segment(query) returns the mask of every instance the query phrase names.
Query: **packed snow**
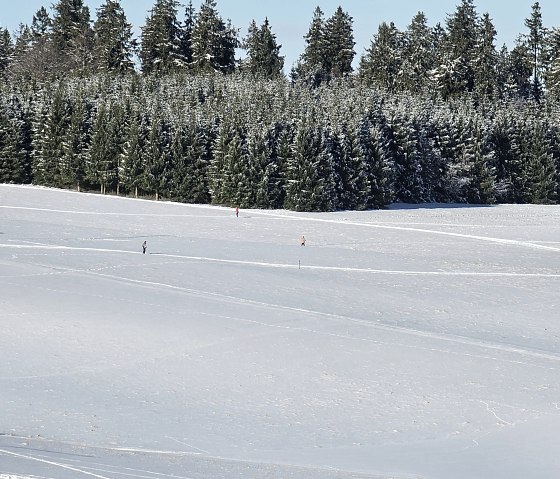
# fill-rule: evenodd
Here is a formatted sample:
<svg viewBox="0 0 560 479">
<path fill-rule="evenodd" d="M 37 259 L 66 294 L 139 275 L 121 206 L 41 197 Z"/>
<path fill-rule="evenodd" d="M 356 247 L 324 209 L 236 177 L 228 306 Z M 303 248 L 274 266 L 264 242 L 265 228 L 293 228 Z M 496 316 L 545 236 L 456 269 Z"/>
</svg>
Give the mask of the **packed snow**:
<svg viewBox="0 0 560 479">
<path fill-rule="evenodd" d="M 527 205 L 472 207 L 453 205 L 396 205 L 381 211 L 312 214 L 283 211 L 239 210 L 211 206 L 176 204 L 2 184 L 0 194 L 0 478 L 112 479 L 131 478 L 219 479 L 244 478 L 548 479 L 560 476 L 560 207 Z M 303 233 L 307 246 L 298 244 Z"/>
</svg>

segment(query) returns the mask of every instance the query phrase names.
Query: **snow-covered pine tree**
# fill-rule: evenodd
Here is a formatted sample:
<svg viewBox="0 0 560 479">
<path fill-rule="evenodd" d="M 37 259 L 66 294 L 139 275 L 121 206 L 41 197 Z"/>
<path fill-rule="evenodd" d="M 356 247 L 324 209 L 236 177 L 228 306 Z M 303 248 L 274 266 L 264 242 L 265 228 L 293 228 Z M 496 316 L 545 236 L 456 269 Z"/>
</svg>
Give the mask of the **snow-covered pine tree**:
<svg viewBox="0 0 560 479">
<path fill-rule="evenodd" d="M 177 18 L 179 4 L 178 0 L 156 0 L 154 5 L 142 29 L 140 55 L 142 73 L 148 74 L 157 73 L 165 74 L 184 69 L 186 65 L 186 61 L 183 55 L 182 32 L 180 24 Z"/>
<path fill-rule="evenodd" d="M 535 2 L 532 6 L 531 16 L 525 20 L 525 25 L 529 31 L 524 38 L 527 47 L 531 54 L 532 77 L 531 86 L 531 93 L 534 100 L 539 101 L 543 94 L 543 74 L 545 66 L 544 63 L 545 42 L 547 34 L 547 31 L 543 24 L 541 8 L 539 2 Z"/>
<path fill-rule="evenodd" d="M 554 160 L 551 150 L 549 142 L 546 136 L 546 127 L 540 120 L 534 119 L 528 125 L 527 138 L 528 142 L 524 167 L 525 184 L 526 188 L 524 195 L 525 202 L 536 204 L 553 204 L 557 203 L 558 179 Z"/>
<path fill-rule="evenodd" d="M 253 172 L 254 180 L 254 204 L 251 206 L 263 209 L 279 207 L 281 203 L 281 186 L 282 180 L 280 175 L 280 171 L 274 157 L 273 137 L 274 133 L 266 125 L 253 125 L 249 128 L 247 143 L 247 150 L 248 162 Z"/>
<path fill-rule="evenodd" d="M 143 184 L 143 177 L 145 168 L 143 154 L 144 146 L 147 141 L 148 129 L 147 122 L 144 115 L 136 111 L 132 111 L 129 120 L 129 125 L 122 147 L 121 157 L 119 163 L 119 179 L 125 190 L 136 198 L 139 198 L 139 191 Z"/>
<path fill-rule="evenodd" d="M 0 103 L 0 183 L 29 183 L 31 178 L 30 151 L 30 143 L 28 121 L 20 101 L 16 97 Z"/>
<path fill-rule="evenodd" d="M 229 140 L 225 158 L 224 171 L 222 187 L 223 204 L 247 208 L 254 205 L 254 191 L 255 179 L 257 175 L 253 164 L 249 162 L 249 158 L 247 154 L 247 131 L 243 124 L 233 120 L 236 124 L 233 130 L 233 134 Z"/>
<path fill-rule="evenodd" d="M 215 0 L 205 0 L 200 7 L 192 33 L 192 67 L 194 72 L 201 73 L 215 72 L 232 73 L 235 69 L 235 50 L 239 44 L 237 30 L 232 26 L 231 22 L 225 23 L 222 19 L 217 10 Z"/>
<path fill-rule="evenodd" d="M 19 77 L 25 77 L 27 73 L 25 67 L 26 60 L 33 46 L 33 35 L 30 27 L 21 23 L 15 37 L 15 42 L 13 52 L 13 61 L 10 69 L 12 74 L 13 75 Z"/>
<path fill-rule="evenodd" d="M 390 174 L 388 165 L 385 159 L 384 154 L 383 141 L 380 124 L 382 123 L 381 116 L 381 111 L 365 113 L 358 126 L 358 140 L 361 152 L 365 163 L 367 180 L 366 192 L 366 207 L 369 209 L 378 208 L 382 208 L 392 201 L 389 179 Z"/>
<path fill-rule="evenodd" d="M 86 174 L 86 165 L 89 160 L 89 149 L 91 140 L 92 122 L 92 113 L 93 107 L 92 103 L 88 100 L 83 92 L 79 92 L 74 98 L 71 107 L 71 115 L 69 125 L 67 132 L 66 149 L 63 156 L 60 160 L 60 168 L 58 186 L 65 188 L 76 188 L 79 192 L 83 187 Z"/>
<path fill-rule="evenodd" d="M 196 13 L 191 0 L 190 0 L 186 7 L 185 14 L 185 20 L 180 31 L 181 55 L 187 67 L 191 69 L 193 60 L 193 49 L 192 42 L 193 32 L 196 21 Z"/>
<path fill-rule="evenodd" d="M 50 77 L 60 61 L 60 54 L 55 50 L 54 46 L 50 40 L 50 35 L 52 23 L 48 13 L 43 6 L 34 14 L 31 26 L 28 34 L 26 29 L 18 40 L 20 44 L 17 50 L 14 64 L 12 72 L 18 77 L 30 77 L 36 79 L 42 79 Z"/>
<path fill-rule="evenodd" d="M 467 202 L 473 204 L 490 204 L 494 203 L 496 195 L 495 184 L 495 172 L 492 164 L 494 156 L 490 146 L 488 134 L 488 128 L 479 120 L 475 120 L 470 129 L 472 134 L 467 140 L 463 154 L 465 161 L 464 169 L 467 180 L 464 184 L 464 196 Z"/>
<path fill-rule="evenodd" d="M 171 141 L 172 159 L 171 186 L 172 184 L 171 198 L 175 200 L 190 203 L 204 203 L 209 201 L 209 196 L 207 188 L 205 152 L 204 147 L 198 127 L 193 121 L 189 123 L 178 127 L 173 132 Z"/>
<path fill-rule="evenodd" d="M 558 26 L 557 28 L 553 28 L 547 36 L 546 47 L 547 55 L 547 66 L 545 76 L 546 96 L 554 102 L 560 100 L 560 29 Z"/>
<path fill-rule="evenodd" d="M 332 211 L 336 204 L 336 191 L 332 158 L 325 146 L 328 134 L 309 117 L 300 121 L 296 127 L 292 145 L 292 153 L 286 165 L 286 196 L 285 207 L 297 211 Z"/>
<path fill-rule="evenodd" d="M 512 141 L 514 128 L 514 122 L 512 116 L 512 112 L 507 110 L 498 112 L 493 119 L 491 128 L 488 133 L 488 140 L 491 146 L 490 148 L 493 154 L 491 165 L 495 175 L 495 192 L 496 202 L 501 203 L 509 203 L 514 201 L 512 180 L 511 175 L 512 166 L 514 162 Z"/>
<path fill-rule="evenodd" d="M 389 120 L 385 130 L 387 139 L 385 155 L 389 158 L 392 169 L 393 196 L 396 201 L 407 203 L 416 203 L 424 200 L 424 188 L 422 175 L 421 152 L 419 142 L 418 126 L 414 119 L 405 114 L 395 113 Z"/>
<path fill-rule="evenodd" d="M 427 22 L 427 18 L 423 12 L 418 12 L 413 18 L 406 31 L 404 44 L 402 66 L 402 77 L 401 82 L 404 90 L 419 93 L 425 89 L 429 83 L 429 72 L 433 69 L 434 57 L 435 54 L 432 34 Z"/>
<path fill-rule="evenodd" d="M 455 114 L 444 110 L 434 117 L 433 143 L 440 166 L 440 176 L 441 180 L 438 188 L 436 192 L 436 200 L 440 202 L 448 202 L 461 201 L 460 196 L 460 182 L 463 175 L 457 167 L 457 163 L 462 145 L 463 127 L 459 128 L 460 123 Z"/>
<path fill-rule="evenodd" d="M 168 187 L 171 174 L 171 145 L 170 124 L 158 114 L 161 110 L 160 106 L 155 106 L 152 115 L 150 128 L 143 153 L 145 159 L 144 164 L 143 179 L 142 186 L 145 191 L 155 196 L 156 201 L 163 197 L 168 196 Z"/>
<path fill-rule="evenodd" d="M 333 161 L 334 175 L 337 193 L 337 199 L 336 208 L 347 210 L 361 210 L 367 208 L 368 189 L 367 178 L 367 169 L 362 150 L 359 141 L 357 128 L 345 122 L 337 126 L 337 131 L 331 133 L 330 138 L 330 150 Z"/>
<path fill-rule="evenodd" d="M 42 154 L 39 163 L 34 164 L 40 168 L 40 172 L 35 172 L 34 177 L 40 181 L 42 185 L 51 186 L 58 186 L 60 179 L 60 162 L 64 155 L 68 147 L 68 142 L 67 131 L 70 123 L 71 111 L 67 93 L 60 82 L 49 100 L 47 113 L 44 126 L 41 130 L 43 137 L 39 140 L 42 144 L 41 152 Z"/>
<path fill-rule="evenodd" d="M 482 18 L 481 27 L 481 31 L 478 37 L 478 42 L 476 47 L 476 51 L 474 67 L 474 91 L 483 97 L 488 96 L 495 96 L 498 90 L 497 80 L 498 76 L 497 68 L 498 62 L 498 56 L 494 44 L 497 32 L 488 13 L 485 13 Z"/>
<path fill-rule="evenodd" d="M 89 180 L 93 185 L 97 185 L 100 189 L 101 194 L 105 194 L 110 190 L 116 190 L 119 183 L 119 172 L 118 163 L 122 154 L 122 137 L 121 132 L 126 130 L 123 128 L 124 118 L 124 112 L 121 104 L 115 103 L 108 103 L 102 102 L 99 106 L 94 120 L 91 138 L 91 146 L 89 152 L 89 162 L 87 166 L 86 173 Z"/>
<path fill-rule="evenodd" d="M 128 23 L 124 12 L 119 0 L 105 0 L 105 3 L 100 6 L 97 11 L 97 18 L 93 26 L 94 40 L 93 58 L 96 69 L 102 72 L 109 72 L 124 73 L 134 70 L 134 62 L 133 58 L 136 48 L 136 42 L 133 36 L 132 29 L 132 25 Z"/>
<path fill-rule="evenodd" d="M 360 60 L 359 71 L 359 78 L 364 84 L 376 86 L 390 92 L 394 92 L 400 89 L 401 81 L 404 43 L 402 33 L 395 27 L 394 23 L 387 24 L 386 22 L 382 22 L 378 28 L 378 32 L 373 38 L 369 47 L 362 56 Z"/>
<path fill-rule="evenodd" d="M 505 91 L 507 98 L 514 100 L 528 100 L 531 96 L 531 76 L 532 68 L 530 51 L 524 43 L 518 43 L 509 54 L 505 65 L 505 70 L 507 74 Z"/>
<path fill-rule="evenodd" d="M 457 97 L 467 92 L 472 92 L 475 86 L 476 48 L 479 41 L 479 20 L 473 0 L 462 0 L 453 14 L 449 15 L 446 21 L 446 34 L 443 40 L 436 59 L 436 67 L 432 74 L 432 80 L 443 98 Z"/>
<path fill-rule="evenodd" d="M 0 80 L 7 77 L 9 68 L 14 58 L 14 47 L 12 39 L 10 34 L 7 28 L 0 28 Z"/>
<path fill-rule="evenodd" d="M 53 6 L 52 30 L 50 36 L 50 40 L 54 49 L 58 55 L 56 69 L 58 73 L 73 72 L 84 72 L 91 68 L 91 64 L 93 45 L 93 32 L 90 25 L 90 15 L 89 8 L 83 4 L 83 0 L 58 0 Z"/>
<path fill-rule="evenodd" d="M 242 61 L 242 69 L 257 77 L 268 78 L 276 78 L 281 76 L 284 63 L 284 57 L 280 56 L 280 51 L 281 45 L 276 44 L 276 36 L 272 33 L 268 18 L 264 22 L 259 28 L 254 20 L 250 24 L 247 37 L 242 41 L 242 48 L 246 50 L 248 55 L 246 59 Z"/>
<path fill-rule="evenodd" d="M 355 54 L 354 48 L 355 44 L 353 32 L 353 18 L 339 6 L 333 15 L 324 23 L 324 46 L 323 69 L 332 77 L 340 77 L 351 73 L 353 69 L 352 64 Z"/>
<path fill-rule="evenodd" d="M 325 68 L 325 63 L 326 47 L 324 26 L 325 22 L 324 17 L 324 13 L 318 5 L 315 9 L 311 23 L 308 32 L 304 37 L 305 43 L 305 49 L 291 73 L 292 80 L 297 80 L 302 81 L 313 86 L 318 86 L 324 81 L 328 79 L 328 72 Z"/>
</svg>

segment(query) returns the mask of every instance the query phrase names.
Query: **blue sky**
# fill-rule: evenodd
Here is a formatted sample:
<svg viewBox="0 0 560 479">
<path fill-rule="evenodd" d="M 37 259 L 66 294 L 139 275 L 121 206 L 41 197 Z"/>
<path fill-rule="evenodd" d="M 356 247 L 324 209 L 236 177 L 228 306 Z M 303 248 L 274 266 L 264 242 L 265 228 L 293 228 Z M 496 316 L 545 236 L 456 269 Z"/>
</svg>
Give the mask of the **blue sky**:
<svg viewBox="0 0 560 479">
<path fill-rule="evenodd" d="M 356 46 L 356 62 L 368 46 L 381 21 L 393 21 L 399 29 L 404 30 L 418 11 L 424 11 L 431 27 L 438 22 L 444 23 L 447 15 L 454 12 L 461 0 L 426 0 L 422 1 L 400 0 L 287 0 L 278 1 L 250 0 L 218 0 L 217 4 L 219 12 L 224 19 L 231 19 L 234 26 L 240 29 L 240 36 L 246 36 L 248 26 L 253 19 L 260 25 L 267 16 L 273 31 L 282 47 L 281 52 L 286 58 L 285 66 L 288 72 L 304 49 L 303 36 L 307 33 L 315 8 L 318 4 L 325 14 L 325 18 L 331 16 L 339 5 L 353 17 Z M 509 47 L 513 46 L 516 37 L 521 33 L 527 33 L 523 21 L 530 16 L 534 0 L 480 0 L 475 2 L 479 14 L 489 13 L 498 32 L 497 47 L 505 43 Z M 49 9 L 54 0 L 0 0 L 0 24 L 13 32 L 21 22 L 30 24 L 33 15 L 42 5 Z M 139 33 L 139 28 L 144 22 L 148 12 L 154 4 L 154 0 L 120 0 L 128 19 L 135 27 L 135 31 Z M 560 27 L 560 6 L 557 0 L 540 0 L 544 26 L 551 27 Z M 105 0 L 85 0 L 95 19 L 95 11 Z M 193 4 L 197 10 L 202 0 L 193 0 Z"/>
</svg>

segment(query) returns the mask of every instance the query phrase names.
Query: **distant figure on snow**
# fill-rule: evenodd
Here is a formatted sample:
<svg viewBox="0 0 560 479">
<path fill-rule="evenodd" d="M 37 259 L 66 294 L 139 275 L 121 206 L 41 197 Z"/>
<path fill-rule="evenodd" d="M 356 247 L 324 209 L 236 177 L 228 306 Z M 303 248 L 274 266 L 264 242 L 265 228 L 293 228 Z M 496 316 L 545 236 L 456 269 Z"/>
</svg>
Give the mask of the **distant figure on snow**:
<svg viewBox="0 0 560 479">
<path fill-rule="evenodd" d="M 306 240 L 305 236 L 303 234 L 300 239 L 300 242 L 301 246 L 305 246 Z"/>
<path fill-rule="evenodd" d="M 235 214 L 236 212 L 236 217 L 240 216 L 239 215 L 239 207 L 236 207 Z"/>
<path fill-rule="evenodd" d="M 142 245 L 142 250 L 143 254 L 145 254 L 147 249 L 147 243 L 145 240 Z"/>
</svg>

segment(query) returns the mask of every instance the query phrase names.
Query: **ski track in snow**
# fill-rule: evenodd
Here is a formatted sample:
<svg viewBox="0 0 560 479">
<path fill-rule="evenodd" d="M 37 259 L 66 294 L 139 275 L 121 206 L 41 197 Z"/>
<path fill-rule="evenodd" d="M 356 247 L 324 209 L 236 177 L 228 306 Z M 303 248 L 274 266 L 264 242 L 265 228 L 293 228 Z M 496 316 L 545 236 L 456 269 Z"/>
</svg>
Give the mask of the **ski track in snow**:
<svg viewBox="0 0 560 479">
<path fill-rule="evenodd" d="M 492 272 L 445 271 L 383 270 L 379 269 L 310 265 L 306 264 L 302 266 L 294 264 L 276 263 L 269 262 L 240 260 L 184 255 L 160 253 L 148 253 L 152 256 L 158 256 L 192 261 L 255 266 L 268 268 L 301 269 L 323 271 L 335 271 L 392 275 L 425 276 L 454 276 L 493 277 L 560 278 L 560 273 L 526 273 Z M 76 247 L 35 243 L 37 244 L 0 244 L 0 248 L 22 250 L 50 250 L 121 254 L 142 255 L 141 252 L 126 250 L 86 247 Z"/>
<path fill-rule="evenodd" d="M 201 297 L 207 297 L 244 304 L 294 312 L 325 317 L 336 320 L 349 321 L 378 329 L 420 337 L 475 346 L 505 352 L 515 353 L 532 357 L 556 361 L 560 361 L 560 355 L 536 351 L 475 340 L 467 337 L 455 335 L 448 335 L 428 332 L 402 327 L 373 322 L 348 316 L 302 308 L 297 308 L 289 306 L 259 301 L 218 293 L 198 290 L 157 282 L 140 280 L 98 273 L 89 273 L 95 276 L 152 287 L 153 286 L 179 291 Z M 288 326 L 283 326 L 287 329 L 293 329 Z M 271 326 L 266 323 L 260 323 L 264 325 Z"/>
<path fill-rule="evenodd" d="M 25 461 L 34 461 L 64 469 L 100 479 L 114 479 L 121 476 L 142 479 L 168 478 L 173 479 L 194 479 L 190 476 L 171 474 L 130 467 L 116 466 L 94 461 L 86 461 L 68 457 L 62 462 L 49 460 L 52 458 L 40 453 L 30 454 L 15 453 L 5 449 L 0 449 L 0 457 L 2 454 L 19 458 Z M 295 464 L 258 461 L 226 457 L 209 453 L 203 454 L 183 451 L 169 450 L 155 450 L 140 448 L 128 447 L 94 446 L 93 449 L 119 453 L 142 454 L 165 456 L 188 457 L 199 457 L 219 463 L 233 463 L 250 466 L 272 467 L 289 475 L 291 470 L 306 471 L 314 473 L 320 473 L 324 471 L 343 473 L 350 473 L 352 472 L 329 466 L 310 466 Z M 418 478 L 417 474 L 413 476 L 400 474 L 387 476 L 355 473 L 361 477 L 375 479 L 409 479 Z M 0 473 L 0 479 L 50 479 L 43 476 L 4 475 Z M 68 446 L 87 447 L 83 444 L 56 441 L 57 444 Z M 31 438 L 18 436 L 9 437 L 27 440 Z M 47 443 L 53 443 L 53 440 L 43 439 Z M 290 477 L 286 475 L 277 477 Z"/>
<path fill-rule="evenodd" d="M 349 321 L 381 330 L 448 342 L 476 346 L 481 348 L 516 354 L 555 361 L 560 361 L 560 355 L 503 345 L 498 343 L 485 342 L 462 336 L 429 332 L 375 322 L 337 314 L 259 301 L 213 292 L 198 290 L 159 282 L 140 280 L 109 274 L 100 273 L 92 270 L 86 270 L 58 267 L 58 274 L 67 273 L 85 274 L 110 280 L 150 287 L 162 288 L 188 294 L 199 297 L 203 297 L 276 310 L 283 310 L 310 315 L 314 315 L 340 321 Z M 237 318 L 229 318 L 240 321 L 256 323 L 265 326 L 295 331 L 299 330 L 319 334 L 332 334 L 297 327 L 273 325 L 267 323 Z M 504 360 L 504 361 L 535 366 L 534 364 L 515 361 Z M 363 340 L 367 339 L 344 336 L 345 339 Z M 164 256 L 183 257 L 175 255 L 160 255 Z M 263 263 L 241 262 L 251 264 L 261 264 Z M 483 357 L 470 354 L 465 354 L 468 356 Z M 494 360 L 501 360 L 500 358 L 490 357 Z M 282 265 L 282 267 L 295 267 L 293 266 Z M 449 353 L 449 351 L 439 350 L 438 351 Z M 134 252 L 130 254 L 143 254 Z M 558 278 L 560 275 L 553 275 Z M 185 257 L 190 259 L 194 257 Z M 418 349 L 415 345 L 413 348 Z"/>
<path fill-rule="evenodd" d="M 31 461 L 39 462 L 45 464 L 51 465 L 60 468 L 72 471 L 85 475 L 93 477 L 100 479 L 111 479 L 111 478 L 93 473 L 89 472 L 85 470 L 62 463 L 36 457 L 31 455 L 12 452 L 4 449 L 0 449 L 0 454 L 11 456 Z"/>
<path fill-rule="evenodd" d="M 537 249 L 560 252 L 560 248 L 530 242 L 492 237 L 450 232 L 420 228 L 414 228 L 399 226 L 394 226 L 378 223 L 370 223 L 342 220 L 335 220 L 331 219 L 306 217 L 304 218 L 291 215 L 281 215 L 260 211 L 256 214 L 267 216 L 292 220 L 303 221 L 349 225 L 371 228 L 385 229 L 447 236 L 480 241 Z M 457 227 L 463 227 L 460 223 Z"/>
<path fill-rule="evenodd" d="M 251 214 L 257 216 L 262 216 L 285 220 L 294 221 L 327 223 L 341 225 L 349 225 L 370 228 L 385 229 L 447 236 L 514 246 L 560 252 L 560 247 L 549 246 L 542 242 L 531 242 L 460 233 L 421 228 L 413 228 L 380 222 L 373 223 L 350 221 L 346 219 L 341 220 L 309 217 L 301 217 L 289 213 L 285 214 L 280 214 L 271 212 L 251 210 Z M 164 218 L 191 217 L 194 215 L 176 214 L 164 214 L 95 212 L 50 209 L 29 207 L 5 206 L 0 205 L 0 208 L 8 209 L 25 210 L 66 214 L 92 215 L 109 216 L 130 216 L 137 217 L 142 216 Z M 204 205 L 181 205 L 198 209 L 205 208 L 211 209 L 219 214 L 209 216 L 212 218 L 231 218 L 230 214 L 223 213 L 222 210 L 215 207 Z M 456 227 L 464 227 L 467 225 L 457 224 Z M 104 250 L 107 251 L 117 251 L 115 250 Z"/>
</svg>

